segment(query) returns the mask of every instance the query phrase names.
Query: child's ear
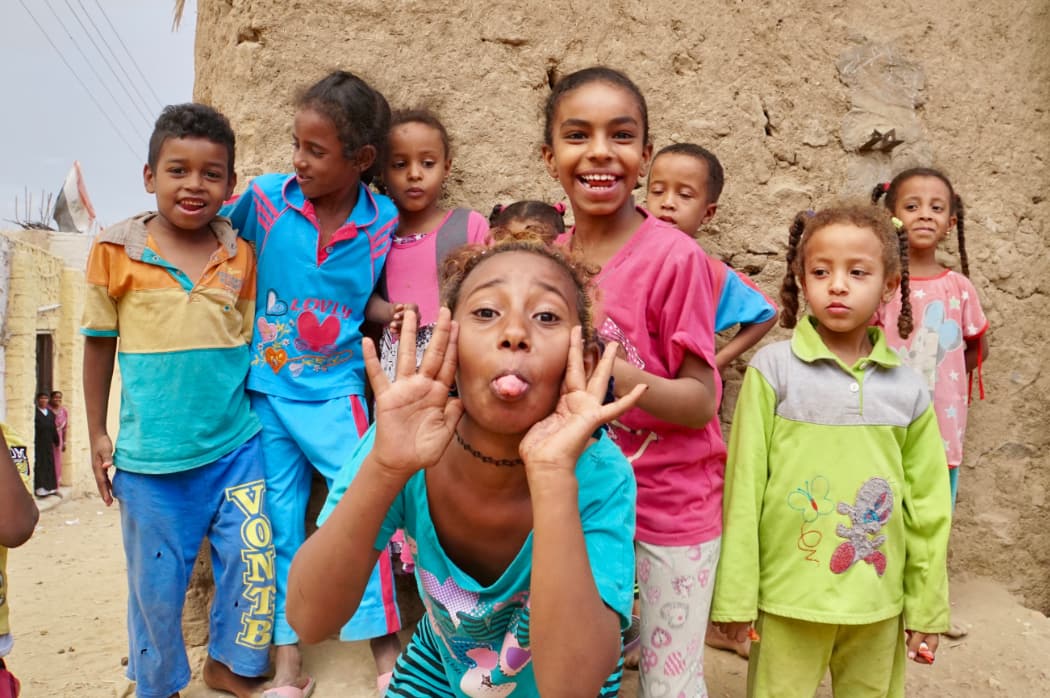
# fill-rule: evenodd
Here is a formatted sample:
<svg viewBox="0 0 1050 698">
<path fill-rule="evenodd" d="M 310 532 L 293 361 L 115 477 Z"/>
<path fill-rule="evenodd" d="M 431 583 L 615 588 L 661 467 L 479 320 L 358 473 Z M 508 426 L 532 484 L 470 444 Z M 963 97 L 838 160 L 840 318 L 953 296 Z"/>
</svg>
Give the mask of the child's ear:
<svg viewBox="0 0 1050 698">
<path fill-rule="evenodd" d="M 950 215 L 948 227 L 945 233 L 945 237 L 947 237 L 951 230 L 955 228 L 957 224 L 958 218 L 956 215 Z"/>
<path fill-rule="evenodd" d="M 225 194 L 224 199 L 228 201 L 231 197 L 236 186 L 237 180 L 237 176 L 235 172 L 231 174 L 227 185 Z"/>
<path fill-rule="evenodd" d="M 583 352 L 583 364 L 585 375 L 585 380 L 588 382 L 601 358 L 601 354 L 599 346 L 596 341 L 592 340 L 585 345 Z"/>
<path fill-rule="evenodd" d="M 154 176 L 152 169 L 148 163 L 143 166 L 143 181 L 146 192 L 150 194 L 155 194 Z"/>
<path fill-rule="evenodd" d="M 901 274 L 897 274 L 887 277 L 882 296 L 883 303 L 889 303 L 893 298 L 896 291 L 900 284 L 901 278 Z"/>
<path fill-rule="evenodd" d="M 363 146 L 356 151 L 354 158 L 356 167 L 359 169 L 360 173 L 366 172 L 376 161 L 377 153 L 375 146 L 369 144 Z"/>
<path fill-rule="evenodd" d="M 718 205 L 716 201 L 712 203 L 708 203 L 705 210 L 703 218 L 701 220 L 701 225 L 707 224 L 716 214 Z"/>
<path fill-rule="evenodd" d="M 552 178 L 556 180 L 558 179 L 557 168 L 554 152 L 550 145 L 544 144 L 541 149 L 542 155 L 548 173 Z"/>
<path fill-rule="evenodd" d="M 653 149 L 653 144 L 650 142 L 644 146 L 642 160 L 640 164 L 638 177 L 641 181 L 648 175 L 649 167 L 652 161 Z"/>
</svg>

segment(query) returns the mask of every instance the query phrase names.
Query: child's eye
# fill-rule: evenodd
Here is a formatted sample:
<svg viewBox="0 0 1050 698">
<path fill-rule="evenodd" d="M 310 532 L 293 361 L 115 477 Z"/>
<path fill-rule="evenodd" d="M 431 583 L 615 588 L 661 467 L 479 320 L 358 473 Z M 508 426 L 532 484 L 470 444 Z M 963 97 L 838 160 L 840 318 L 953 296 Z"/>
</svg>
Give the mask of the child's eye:
<svg viewBox="0 0 1050 698">
<path fill-rule="evenodd" d="M 313 148 L 310 151 L 312 155 L 319 158 L 324 156 L 326 152 L 319 149 Z"/>
<path fill-rule="evenodd" d="M 541 311 L 543 312 L 536 313 L 534 317 L 540 322 L 545 324 L 549 324 L 558 322 L 560 318 L 554 312 L 548 311 Z"/>
<path fill-rule="evenodd" d="M 181 167 L 170 167 L 167 171 L 173 175 L 180 175 L 185 173 L 185 169 Z"/>
<path fill-rule="evenodd" d="M 215 171 L 209 171 L 204 174 L 210 179 L 216 180 L 221 179 L 222 173 Z"/>
<path fill-rule="evenodd" d="M 578 141 L 586 139 L 586 134 L 581 131 L 572 131 L 565 133 L 563 137 L 567 140 L 574 141 Z"/>
<path fill-rule="evenodd" d="M 432 168 L 436 165 L 436 161 L 427 159 L 429 160 L 424 160 L 422 163 L 425 168 Z"/>
<path fill-rule="evenodd" d="M 856 277 L 863 277 L 868 275 L 868 271 L 861 269 L 855 269 L 851 270 L 851 274 Z"/>
<path fill-rule="evenodd" d="M 827 275 L 827 270 L 819 268 L 809 270 L 811 275 L 818 278 L 822 278 Z"/>
<path fill-rule="evenodd" d="M 492 319 L 498 316 L 495 310 L 491 308 L 478 308 L 471 313 L 476 317 L 484 319 Z"/>
<path fill-rule="evenodd" d="M 613 136 L 614 139 L 620 141 L 630 141 L 635 138 L 635 134 L 630 131 L 617 131 Z"/>
<path fill-rule="evenodd" d="M 395 161 L 390 164 L 392 165 L 390 165 L 392 169 L 402 169 L 405 167 L 406 163 L 403 161 L 398 160 L 400 161 Z"/>
</svg>

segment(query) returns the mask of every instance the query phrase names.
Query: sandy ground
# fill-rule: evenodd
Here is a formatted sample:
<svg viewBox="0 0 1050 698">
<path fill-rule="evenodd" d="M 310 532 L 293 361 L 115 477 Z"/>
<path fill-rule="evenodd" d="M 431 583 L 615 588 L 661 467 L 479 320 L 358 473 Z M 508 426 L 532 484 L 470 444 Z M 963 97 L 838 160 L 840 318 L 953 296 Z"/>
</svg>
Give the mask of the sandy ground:
<svg viewBox="0 0 1050 698">
<path fill-rule="evenodd" d="M 87 698 L 133 695 L 130 683 L 123 677 L 122 658 L 126 656 L 125 611 L 126 589 L 117 509 L 105 509 L 94 496 L 63 501 L 61 505 L 43 512 L 34 539 L 9 555 L 11 618 L 17 644 L 8 659 L 10 668 L 22 679 L 25 698 L 73 696 Z M 1022 606 L 1001 587 L 984 578 L 954 579 L 953 596 L 959 621 L 971 629 L 968 639 L 946 642 L 933 667 L 911 666 L 908 679 L 908 695 L 967 697 L 982 696 L 1050 696 L 1050 619 Z M 318 680 L 315 698 L 374 696 L 374 669 L 366 644 L 329 642 L 306 649 L 306 667 Z M 743 697 L 747 663 L 731 654 L 710 650 L 706 664 L 710 695 L 721 698 Z M 181 694 L 187 698 L 218 697 L 197 679 Z M 635 697 L 633 674 L 628 674 L 623 696 Z M 204 653 L 199 649 L 190 652 L 193 665 L 199 668 Z"/>
</svg>

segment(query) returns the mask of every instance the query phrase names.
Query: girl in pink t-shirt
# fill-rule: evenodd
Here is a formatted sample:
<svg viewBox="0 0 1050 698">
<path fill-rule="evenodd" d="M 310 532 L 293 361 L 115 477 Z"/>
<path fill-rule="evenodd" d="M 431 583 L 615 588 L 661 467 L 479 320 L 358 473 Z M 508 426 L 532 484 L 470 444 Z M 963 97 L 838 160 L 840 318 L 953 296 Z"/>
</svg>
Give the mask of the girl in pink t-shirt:
<svg viewBox="0 0 1050 698">
<path fill-rule="evenodd" d="M 576 224 L 562 239 L 600 271 L 595 279 L 601 294 L 596 326 L 603 340 L 619 342 L 622 352 L 614 367 L 614 393 L 622 397 L 640 383 L 648 386 L 637 406 L 611 425 L 608 431 L 634 466 L 638 487 L 636 549 L 641 608 L 641 678 L 643 695 L 707 695 L 702 672 L 703 647 L 721 535 L 721 506 L 725 448 L 715 416 L 721 388 L 714 360 L 712 282 L 706 257 L 694 240 L 635 205 L 632 191 L 651 159 L 646 102 L 638 87 L 623 74 L 605 67 L 593 67 L 568 75 L 556 84 L 547 102 L 543 154 L 548 172 L 564 186 Z"/>
<path fill-rule="evenodd" d="M 368 305 L 367 320 L 385 326 L 380 353 L 382 365 L 389 378 L 393 380 L 398 346 L 398 334 L 405 307 L 416 307 L 419 313 L 419 326 L 416 345 L 417 365 L 430 338 L 440 305 L 438 271 L 441 261 L 451 250 L 468 243 L 483 243 L 487 237 L 488 223 L 482 214 L 465 208 L 443 209 L 441 199 L 452 162 L 451 145 L 447 130 L 435 114 L 426 109 L 398 110 L 392 114 L 383 184 L 399 211 L 399 222 L 379 285 Z"/>
<path fill-rule="evenodd" d="M 987 332 L 989 325 L 981 306 L 976 289 L 970 281 L 964 238 L 964 209 L 962 201 L 944 174 L 932 168 L 913 168 L 899 173 L 890 183 L 876 185 L 872 195 L 873 203 L 885 196 L 885 204 L 907 233 L 910 277 L 910 298 L 914 316 L 915 331 L 905 340 L 895 332 L 897 318 L 901 313 L 900 292 L 880 310 L 879 319 L 891 346 L 898 351 L 904 361 L 926 378 L 932 394 L 938 423 L 947 453 L 953 508 L 956 499 L 958 470 L 961 463 L 970 392 L 970 376 L 976 369 L 982 399 L 981 369 L 988 352 Z M 941 265 L 936 258 L 937 245 L 947 237 L 954 226 L 957 232 L 961 274 Z"/>
</svg>

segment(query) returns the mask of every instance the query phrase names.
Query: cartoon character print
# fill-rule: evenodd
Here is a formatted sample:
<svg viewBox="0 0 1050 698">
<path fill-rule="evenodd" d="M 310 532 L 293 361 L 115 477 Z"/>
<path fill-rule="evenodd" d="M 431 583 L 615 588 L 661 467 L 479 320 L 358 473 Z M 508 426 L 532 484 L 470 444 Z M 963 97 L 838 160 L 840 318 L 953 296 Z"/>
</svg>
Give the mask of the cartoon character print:
<svg viewBox="0 0 1050 698">
<path fill-rule="evenodd" d="M 932 392 L 935 383 L 937 368 L 947 354 L 960 348 L 964 342 L 962 328 L 958 322 L 947 317 L 947 312 L 943 300 L 938 299 L 932 301 L 924 307 L 921 325 L 913 332 L 909 345 L 898 347 L 897 352 L 906 364 L 916 370 L 926 379 L 928 387 Z"/>
<path fill-rule="evenodd" d="M 529 614 L 528 592 L 520 592 L 504 602 L 493 604 L 481 601 L 477 593 L 464 590 L 449 576 L 443 583 L 425 569 L 419 569 L 420 580 L 424 589 L 423 600 L 433 630 L 453 659 L 466 667 L 458 686 L 462 693 L 473 698 L 503 697 L 512 694 L 519 684 L 511 679 L 530 664 L 532 656 L 528 640 Z"/>
<path fill-rule="evenodd" d="M 663 605 L 660 611 L 660 615 L 670 628 L 679 628 L 685 625 L 689 614 L 689 608 L 687 604 L 676 602 L 670 602 Z"/>
<path fill-rule="evenodd" d="M 876 535 L 889 519 L 893 508 L 893 493 L 888 483 L 883 478 L 871 478 L 858 489 L 854 507 L 840 501 L 837 508 L 838 512 L 849 517 L 853 527 L 837 524 L 836 534 L 846 540 L 838 546 L 831 558 L 830 567 L 831 571 L 837 574 L 843 573 L 859 560 L 863 560 L 874 567 L 879 577 L 884 574 L 887 562 L 884 553 L 877 549 L 887 540 L 885 535 Z"/>
</svg>

